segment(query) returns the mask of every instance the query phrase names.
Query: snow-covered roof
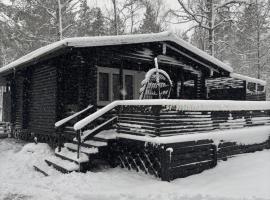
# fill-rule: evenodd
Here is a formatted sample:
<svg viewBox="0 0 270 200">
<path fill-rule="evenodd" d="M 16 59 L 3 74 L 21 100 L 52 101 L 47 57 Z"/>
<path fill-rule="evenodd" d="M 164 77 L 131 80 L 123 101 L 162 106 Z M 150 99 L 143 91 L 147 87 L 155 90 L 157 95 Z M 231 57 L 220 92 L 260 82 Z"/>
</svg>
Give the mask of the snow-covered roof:
<svg viewBox="0 0 270 200">
<path fill-rule="evenodd" d="M 266 81 L 265 81 L 258 79 L 247 76 L 246 76 L 239 74 L 235 73 L 231 73 L 230 76 L 230 77 L 238 79 L 244 80 L 248 82 L 251 82 L 260 84 L 265 86 L 266 85 Z"/>
<path fill-rule="evenodd" d="M 12 69 L 27 63 L 30 63 L 45 55 L 53 52 L 60 48 L 69 47 L 84 47 L 103 46 L 116 45 L 133 44 L 151 42 L 166 41 L 170 41 L 175 43 L 183 48 L 184 48 L 204 59 L 225 70 L 225 71 L 232 72 L 233 70 L 230 66 L 201 50 L 187 42 L 179 38 L 170 32 L 162 32 L 160 33 L 143 34 L 131 35 L 105 36 L 87 37 L 82 37 L 68 38 L 51 44 L 40 48 L 28 54 L 1 68 L 0 69 L 0 73 L 6 72 Z"/>
</svg>

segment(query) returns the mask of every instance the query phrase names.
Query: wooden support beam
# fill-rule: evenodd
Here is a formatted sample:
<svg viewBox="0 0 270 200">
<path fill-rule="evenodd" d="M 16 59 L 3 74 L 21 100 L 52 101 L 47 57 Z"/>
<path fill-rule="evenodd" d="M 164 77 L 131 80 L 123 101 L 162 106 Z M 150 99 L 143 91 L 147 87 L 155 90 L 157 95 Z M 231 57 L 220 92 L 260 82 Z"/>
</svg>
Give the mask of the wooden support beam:
<svg viewBox="0 0 270 200">
<path fill-rule="evenodd" d="M 123 100 L 124 99 L 123 92 L 124 88 L 124 84 L 123 69 L 123 61 L 121 58 L 121 64 L 119 70 L 119 77 L 120 89 L 119 93 L 121 94 L 119 94 L 120 100 Z"/>
<path fill-rule="evenodd" d="M 219 72 L 219 70 L 215 69 L 214 68 L 209 66 L 195 58 L 189 55 L 188 54 L 181 51 L 171 45 L 170 45 L 166 43 L 166 46 L 171 49 L 180 54 L 194 61 L 203 66 L 207 68 L 211 71 L 212 70 L 216 72 Z"/>
</svg>

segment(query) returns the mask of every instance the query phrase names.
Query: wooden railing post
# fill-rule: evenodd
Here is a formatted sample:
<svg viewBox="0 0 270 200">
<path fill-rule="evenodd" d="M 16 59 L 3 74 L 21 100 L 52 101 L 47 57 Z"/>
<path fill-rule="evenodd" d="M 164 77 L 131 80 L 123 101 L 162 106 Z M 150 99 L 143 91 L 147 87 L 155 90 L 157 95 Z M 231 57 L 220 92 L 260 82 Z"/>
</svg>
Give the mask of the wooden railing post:
<svg viewBox="0 0 270 200">
<path fill-rule="evenodd" d="M 171 169 L 170 171 L 171 165 L 171 159 L 170 161 L 171 154 L 170 156 L 171 152 L 169 150 L 168 152 L 165 146 L 160 146 L 159 148 L 161 159 L 161 179 L 162 181 L 166 181 L 170 182 L 171 178 Z"/>
<path fill-rule="evenodd" d="M 57 132 L 58 132 L 58 152 L 61 152 L 62 143 L 63 139 L 62 141 L 63 137 L 62 139 L 63 133 L 63 128 L 61 128 L 63 127 L 59 128 Z"/>
<path fill-rule="evenodd" d="M 77 139 L 78 143 L 77 152 L 77 158 L 78 160 L 80 156 L 80 152 L 81 140 L 81 130 L 78 130 L 77 133 Z"/>
<path fill-rule="evenodd" d="M 75 132 L 77 132 L 77 139 L 78 143 L 77 152 L 77 156 L 79 167 L 79 173 L 81 170 L 81 165 L 79 160 L 80 156 L 80 152 L 81 142 L 81 129 Z"/>
</svg>

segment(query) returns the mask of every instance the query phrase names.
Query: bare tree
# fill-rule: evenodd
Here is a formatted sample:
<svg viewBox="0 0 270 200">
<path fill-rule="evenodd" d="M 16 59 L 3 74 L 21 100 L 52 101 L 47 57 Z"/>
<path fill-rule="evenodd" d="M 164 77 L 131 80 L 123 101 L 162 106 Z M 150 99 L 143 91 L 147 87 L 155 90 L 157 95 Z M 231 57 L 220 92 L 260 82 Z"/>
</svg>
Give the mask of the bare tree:
<svg viewBox="0 0 270 200">
<path fill-rule="evenodd" d="M 195 0 L 197 1 L 191 0 L 177 0 L 180 6 L 180 10 L 172 10 L 174 9 L 169 10 L 168 14 L 172 15 L 177 18 L 177 23 L 185 23 L 190 22 L 192 25 L 188 31 L 192 30 L 197 27 L 204 29 L 208 32 L 208 46 L 207 51 L 208 49 L 209 54 L 214 55 L 214 45 L 215 43 L 214 38 L 215 30 L 217 29 L 225 23 L 231 22 L 235 21 L 233 15 L 236 13 L 235 8 L 240 6 L 246 3 L 246 1 L 240 0 L 230 0 L 226 1 L 210 0 Z"/>
</svg>

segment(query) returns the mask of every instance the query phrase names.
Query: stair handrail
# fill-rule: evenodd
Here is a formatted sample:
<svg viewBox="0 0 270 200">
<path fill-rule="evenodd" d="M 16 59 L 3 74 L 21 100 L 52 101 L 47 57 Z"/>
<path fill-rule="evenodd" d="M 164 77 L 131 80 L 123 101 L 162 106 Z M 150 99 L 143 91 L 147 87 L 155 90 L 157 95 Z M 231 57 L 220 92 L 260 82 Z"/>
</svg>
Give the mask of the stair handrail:
<svg viewBox="0 0 270 200">
<path fill-rule="evenodd" d="M 73 119 L 84 113 L 90 109 L 94 107 L 94 106 L 90 104 L 89 106 L 88 106 L 84 109 L 69 116 L 60 120 L 55 123 L 55 128 L 58 128 L 62 126 Z"/>
<path fill-rule="evenodd" d="M 98 118 L 102 116 L 110 111 L 119 105 L 119 101 L 115 101 L 111 103 L 100 109 L 92 114 L 91 114 L 83 119 L 77 122 L 73 127 L 75 131 L 81 130 L 83 128 L 89 124 L 94 121 Z"/>
</svg>

